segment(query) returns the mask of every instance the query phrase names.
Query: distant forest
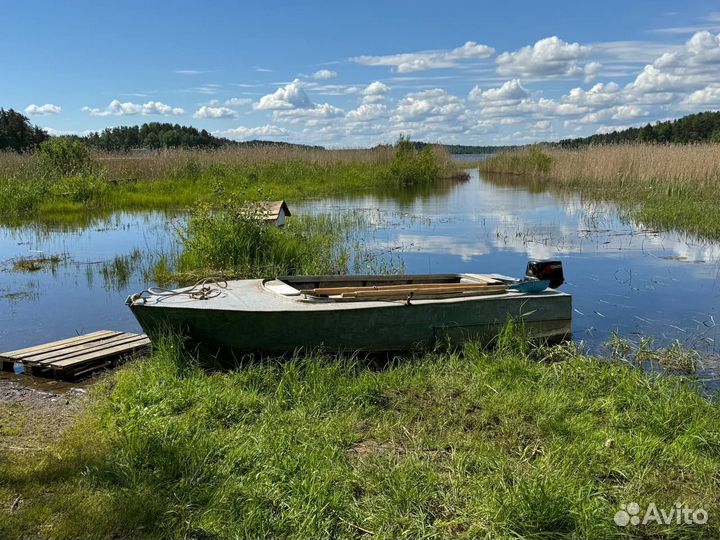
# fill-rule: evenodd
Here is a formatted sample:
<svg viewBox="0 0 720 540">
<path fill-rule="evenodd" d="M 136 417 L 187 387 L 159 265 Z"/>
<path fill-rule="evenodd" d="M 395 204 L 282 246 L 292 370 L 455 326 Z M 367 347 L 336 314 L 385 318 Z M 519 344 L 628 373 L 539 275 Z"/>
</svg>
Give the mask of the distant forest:
<svg viewBox="0 0 720 540">
<path fill-rule="evenodd" d="M 590 145 L 629 143 L 669 143 L 686 144 L 707 142 L 720 143 L 720 112 L 704 112 L 690 115 L 674 120 L 649 124 L 642 127 L 631 128 L 604 134 L 598 134 L 583 138 L 567 139 L 551 144 L 568 148 Z"/>
<path fill-rule="evenodd" d="M 83 137 L 77 137 L 90 147 L 110 151 L 127 151 L 135 149 L 192 148 L 212 149 L 228 146 L 268 146 L 289 147 L 322 148 L 275 141 L 260 141 L 256 140 L 240 142 L 225 138 L 215 137 L 206 130 L 199 130 L 193 127 L 176 124 L 152 122 L 138 126 L 124 126 L 108 128 L 100 132 L 95 132 Z"/>
</svg>

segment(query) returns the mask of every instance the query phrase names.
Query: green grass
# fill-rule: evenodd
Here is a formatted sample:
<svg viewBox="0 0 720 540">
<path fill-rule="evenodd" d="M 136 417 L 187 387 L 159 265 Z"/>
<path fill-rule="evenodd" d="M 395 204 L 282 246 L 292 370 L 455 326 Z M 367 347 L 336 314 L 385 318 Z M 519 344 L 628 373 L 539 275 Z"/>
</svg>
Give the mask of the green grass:
<svg viewBox="0 0 720 540">
<path fill-rule="evenodd" d="M 358 359 L 320 356 L 250 363 L 229 371 L 209 371 L 171 340 L 160 344 L 149 359 L 135 362 L 112 375 L 94 394 L 94 405 L 85 418 L 40 460 L 6 455 L 0 474 L 0 537 L 185 538 L 475 538 L 479 537 L 578 538 L 640 537 L 707 538 L 720 535 L 720 451 L 719 406 L 699 394 L 691 380 L 673 376 L 649 376 L 636 366 L 584 357 L 570 347 L 532 350 L 512 345 L 488 352 L 471 343 L 459 352 L 437 352 L 374 366 Z M 670 508 L 676 501 L 707 510 L 711 518 L 706 526 L 650 525 L 622 529 L 612 519 L 622 502 Z M 23 503 L 9 511 L 19 494 Z"/>
<path fill-rule="evenodd" d="M 263 222 L 257 206 L 242 199 L 230 197 L 219 208 L 204 204 L 197 205 L 186 224 L 179 227 L 177 233 L 181 246 L 177 254 L 160 257 L 154 267 L 153 277 L 155 281 L 165 283 L 177 282 L 188 283 L 212 276 L 228 278 L 244 278 L 273 277 L 281 275 L 309 275 L 346 273 L 354 253 L 356 263 L 359 256 L 365 256 L 363 264 L 372 266 L 373 257 L 360 246 L 353 247 L 353 237 L 356 231 L 367 226 L 361 213 L 349 212 L 340 216 L 324 215 L 292 216 L 282 228 Z"/>
<path fill-rule="evenodd" d="M 0 175 L 0 219 L 6 222 L 19 219 L 51 219 L 114 210 L 138 210 L 183 209 L 200 202 L 215 203 L 222 200 L 220 194 L 235 194 L 249 200 L 293 200 L 374 190 L 393 192 L 434 185 L 449 177 L 461 177 L 459 170 L 448 156 L 429 148 L 419 153 L 405 143 L 399 143 L 394 153 L 366 151 L 359 151 L 355 159 L 349 151 L 339 151 L 337 156 L 331 151 L 319 156 L 312 154 L 286 157 L 280 152 L 275 160 L 269 155 L 244 157 L 219 152 L 213 160 L 211 153 L 198 152 L 198 159 L 185 156 L 147 156 L 125 171 L 112 162 L 107 170 L 101 166 L 102 160 L 92 164 L 88 173 L 57 176 L 57 167 L 46 170 L 40 157 L 7 175 Z M 107 159 L 122 162 L 123 158 L 115 156 Z"/>
</svg>

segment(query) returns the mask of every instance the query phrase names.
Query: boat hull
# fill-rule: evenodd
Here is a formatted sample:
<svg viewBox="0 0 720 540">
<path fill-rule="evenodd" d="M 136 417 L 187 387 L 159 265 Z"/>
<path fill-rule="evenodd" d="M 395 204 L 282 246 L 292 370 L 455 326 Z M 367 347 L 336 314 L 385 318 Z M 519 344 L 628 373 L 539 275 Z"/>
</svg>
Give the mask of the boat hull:
<svg viewBox="0 0 720 540">
<path fill-rule="evenodd" d="M 197 309 L 197 303 L 133 303 L 130 307 L 145 332 L 153 338 L 169 330 L 206 345 L 231 348 L 243 352 L 277 353 L 316 348 L 345 351 L 393 351 L 432 347 L 439 342 L 458 344 L 471 339 L 487 341 L 495 337 L 510 318 L 521 322 L 529 336 L 556 341 L 571 336 L 571 296 L 553 290 L 542 293 L 530 295 L 511 293 L 489 297 L 416 301 L 409 304 L 402 302 L 362 302 L 313 305 L 296 299 L 277 304 L 271 302 L 258 308 L 226 309 L 212 307 L 212 299 Z"/>
</svg>

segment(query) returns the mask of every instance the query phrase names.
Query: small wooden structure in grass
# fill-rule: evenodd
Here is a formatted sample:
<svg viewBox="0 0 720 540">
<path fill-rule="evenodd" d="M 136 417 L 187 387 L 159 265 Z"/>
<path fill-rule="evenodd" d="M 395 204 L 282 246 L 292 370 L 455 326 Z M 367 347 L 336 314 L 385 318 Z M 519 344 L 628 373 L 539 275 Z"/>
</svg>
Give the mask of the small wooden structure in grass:
<svg viewBox="0 0 720 540">
<path fill-rule="evenodd" d="M 279 227 L 284 226 L 287 217 L 292 216 L 287 205 L 284 200 L 279 201 L 266 201 L 258 203 L 258 212 L 260 219 L 269 224 L 273 224 Z"/>
</svg>

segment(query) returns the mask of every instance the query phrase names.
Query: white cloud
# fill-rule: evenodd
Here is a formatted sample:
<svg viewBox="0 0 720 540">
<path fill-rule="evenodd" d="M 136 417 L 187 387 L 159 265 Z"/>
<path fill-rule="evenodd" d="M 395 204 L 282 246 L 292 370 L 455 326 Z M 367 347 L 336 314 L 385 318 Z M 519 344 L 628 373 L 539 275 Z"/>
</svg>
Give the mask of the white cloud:
<svg viewBox="0 0 720 540">
<path fill-rule="evenodd" d="M 575 104 L 579 106 L 596 107 L 603 107 L 615 104 L 623 99 L 623 94 L 619 85 L 613 82 L 605 84 L 601 83 L 596 84 L 588 90 L 577 87 L 570 90 L 568 94 L 562 98 L 563 101 Z"/>
<path fill-rule="evenodd" d="M 456 118 L 465 111 L 465 106 L 462 100 L 456 96 L 447 93 L 444 89 L 437 88 L 418 92 L 410 93 L 400 100 L 393 116 L 392 121 L 396 122 L 417 121 L 421 120 L 426 121 L 438 121 L 446 119 Z"/>
<path fill-rule="evenodd" d="M 61 107 L 57 105 L 46 103 L 47 104 L 40 105 L 32 104 L 28 106 L 24 110 L 26 114 L 31 115 L 42 116 L 58 114 L 62 111 Z"/>
<path fill-rule="evenodd" d="M 556 36 L 552 36 L 538 41 L 533 46 L 527 46 L 513 52 L 505 52 L 499 55 L 496 60 L 497 66 L 497 74 L 505 76 L 543 77 L 554 76 L 574 76 L 584 74 L 584 69 L 580 67 L 579 61 L 589 54 L 590 48 L 579 44 L 566 42 Z M 598 69 L 594 66 L 589 68 L 591 72 Z"/>
<path fill-rule="evenodd" d="M 286 120 L 291 119 L 312 118 L 319 119 L 325 119 L 338 118 L 344 116 L 344 110 L 327 103 L 316 105 L 306 108 L 301 108 L 281 110 L 274 111 L 274 117 L 277 119 L 282 119 Z"/>
<path fill-rule="evenodd" d="M 400 73 L 406 73 L 425 70 L 456 67 L 463 62 L 488 58 L 494 54 L 495 50 L 491 47 L 468 40 L 463 46 L 450 50 L 432 50 L 413 53 L 403 53 L 390 55 L 372 56 L 365 55 L 351 58 L 351 61 L 364 65 L 373 66 L 387 66 L 393 68 Z"/>
<path fill-rule="evenodd" d="M 233 110 L 229 108 L 225 107 L 221 107 L 201 106 L 193 115 L 194 118 L 201 119 L 210 119 L 233 118 L 237 116 L 237 113 Z"/>
<path fill-rule="evenodd" d="M 494 88 L 483 90 L 478 86 L 475 86 L 470 92 L 468 96 L 471 100 L 480 102 L 509 101 L 520 100 L 529 96 L 529 92 L 522 85 L 521 81 L 517 79 L 513 79 L 504 83 L 498 88 Z"/>
<path fill-rule="evenodd" d="M 619 105 L 587 114 L 578 120 L 577 123 L 582 124 L 594 124 L 604 122 L 610 120 L 628 120 L 637 118 L 642 116 L 647 115 L 647 111 L 640 107 L 633 105 Z"/>
<path fill-rule="evenodd" d="M 253 108 L 257 110 L 287 110 L 301 108 L 311 108 L 313 104 L 302 87 L 302 83 L 298 78 L 290 83 L 277 89 L 274 93 L 263 96 L 258 102 L 253 105 Z"/>
<path fill-rule="evenodd" d="M 584 82 L 588 83 L 593 81 L 597 76 L 599 72 L 603 67 L 601 63 L 593 61 L 585 65 L 583 69 L 585 75 Z"/>
<path fill-rule="evenodd" d="M 311 78 L 319 80 L 325 80 L 333 78 L 337 76 L 337 73 L 334 71 L 326 69 L 321 69 L 312 74 Z"/>
<path fill-rule="evenodd" d="M 261 139 L 272 137 L 277 137 L 282 138 L 288 136 L 288 131 L 284 128 L 268 124 L 262 126 L 252 127 L 238 126 L 237 128 L 221 131 L 217 131 L 213 132 L 214 135 L 228 138 L 236 140 Z"/>
<path fill-rule="evenodd" d="M 390 87 L 383 83 L 378 81 L 374 81 L 367 86 L 362 92 L 364 96 L 369 96 L 382 95 L 387 93 L 390 91 Z"/>
<path fill-rule="evenodd" d="M 718 81 L 718 71 L 720 67 L 720 35 L 714 35 L 706 31 L 702 31 L 694 34 L 683 46 L 664 53 L 644 68 L 632 83 L 627 86 L 627 90 L 639 94 L 684 92 L 701 89 L 713 83 Z"/>
<path fill-rule="evenodd" d="M 176 116 L 182 115 L 186 112 L 181 107 L 173 107 L 158 101 L 152 101 L 142 104 L 137 104 L 130 102 L 123 103 L 118 100 L 113 100 L 105 109 L 93 108 L 86 106 L 81 109 L 93 116 L 108 116 L 112 115 L 119 116 L 138 115 L 136 114 L 149 115 Z"/>
<path fill-rule="evenodd" d="M 185 75 L 197 75 L 207 73 L 207 71 L 192 69 L 181 69 L 175 71 L 176 74 Z"/>
<path fill-rule="evenodd" d="M 227 106 L 240 106 L 247 105 L 253 102 L 253 100 L 249 98 L 239 98 L 236 97 L 228 99 L 223 103 Z"/>
<path fill-rule="evenodd" d="M 366 122 L 384 117 L 387 112 L 387 107 L 381 103 L 362 103 L 355 109 L 348 112 L 346 116 L 347 116 L 348 121 L 357 122 Z"/>
<path fill-rule="evenodd" d="M 709 86 L 703 89 L 694 91 L 682 101 L 682 105 L 693 107 L 716 106 L 720 105 L 720 86 Z"/>
</svg>

